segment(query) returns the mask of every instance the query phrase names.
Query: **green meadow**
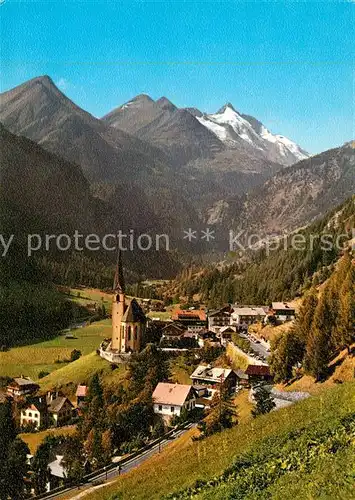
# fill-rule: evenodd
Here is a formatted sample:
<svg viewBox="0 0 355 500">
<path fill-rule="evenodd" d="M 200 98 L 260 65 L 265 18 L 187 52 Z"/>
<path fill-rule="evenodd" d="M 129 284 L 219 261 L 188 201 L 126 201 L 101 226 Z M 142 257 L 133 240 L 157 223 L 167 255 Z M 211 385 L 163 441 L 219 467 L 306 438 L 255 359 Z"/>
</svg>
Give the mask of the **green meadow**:
<svg viewBox="0 0 355 500">
<path fill-rule="evenodd" d="M 8 376 L 13 377 L 21 375 L 28 376 L 34 379 L 38 379 L 38 375 L 40 371 L 46 371 L 50 373 L 54 371 L 62 368 L 67 364 L 63 361 L 70 358 L 70 354 L 73 349 L 80 350 L 83 356 L 88 354 L 97 349 L 101 341 L 106 337 L 110 337 L 111 333 L 111 319 L 106 319 L 92 324 L 82 328 L 73 329 L 62 334 L 50 340 L 45 341 L 19 347 L 15 347 L 6 352 L 0 352 L 0 376 Z M 68 333 L 77 338 L 65 338 Z"/>
</svg>

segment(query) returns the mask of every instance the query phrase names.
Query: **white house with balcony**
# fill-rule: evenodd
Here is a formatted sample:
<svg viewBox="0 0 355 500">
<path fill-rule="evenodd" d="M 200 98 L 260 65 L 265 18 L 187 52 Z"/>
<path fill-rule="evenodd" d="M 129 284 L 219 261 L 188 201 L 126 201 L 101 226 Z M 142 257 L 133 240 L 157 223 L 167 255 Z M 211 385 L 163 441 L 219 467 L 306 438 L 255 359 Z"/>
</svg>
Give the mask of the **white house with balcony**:
<svg viewBox="0 0 355 500">
<path fill-rule="evenodd" d="M 180 384 L 164 383 L 160 382 L 156 387 L 152 395 L 154 406 L 154 412 L 169 420 L 174 416 L 180 416 L 181 412 L 184 408 L 188 411 L 195 409 L 196 396 L 192 386 Z"/>
</svg>

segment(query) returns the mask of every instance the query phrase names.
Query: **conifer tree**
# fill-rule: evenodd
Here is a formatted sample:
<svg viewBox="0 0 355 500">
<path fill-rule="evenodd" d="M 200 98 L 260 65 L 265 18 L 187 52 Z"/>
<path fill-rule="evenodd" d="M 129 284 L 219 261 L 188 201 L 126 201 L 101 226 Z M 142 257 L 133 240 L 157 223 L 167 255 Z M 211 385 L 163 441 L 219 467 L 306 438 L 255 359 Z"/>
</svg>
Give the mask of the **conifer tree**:
<svg viewBox="0 0 355 500">
<path fill-rule="evenodd" d="M 347 347 L 348 351 L 350 350 L 350 345 L 355 339 L 355 267 L 351 265 L 340 289 L 339 314 L 335 334 L 335 342 L 337 348 Z"/>
<path fill-rule="evenodd" d="M 270 393 L 265 387 L 261 385 L 255 388 L 254 395 L 255 400 L 256 404 L 252 410 L 252 414 L 254 418 L 259 415 L 269 413 L 276 405 L 273 398 Z"/>
<path fill-rule="evenodd" d="M 317 305 L 312 325 L 311 332 L 307 340 L 305 363 L 306 370 L 315 377 L 318 382 L 326 376 L 328 369 L 328 364 L 331 355 L 333 323 L 333 314 L 330 308 L 328 299 L 330 291 L 328 286 L 327 286 L 320 298 Z"/>
<path fill-rule="evenodd" d="M 318 303 L 317 292 L 313 287 L 305 297 L 296 320 L 295 327 L 295 333 L 298 337 L 305 345 L 310 334 L 316 308 Z"/>
</svg>

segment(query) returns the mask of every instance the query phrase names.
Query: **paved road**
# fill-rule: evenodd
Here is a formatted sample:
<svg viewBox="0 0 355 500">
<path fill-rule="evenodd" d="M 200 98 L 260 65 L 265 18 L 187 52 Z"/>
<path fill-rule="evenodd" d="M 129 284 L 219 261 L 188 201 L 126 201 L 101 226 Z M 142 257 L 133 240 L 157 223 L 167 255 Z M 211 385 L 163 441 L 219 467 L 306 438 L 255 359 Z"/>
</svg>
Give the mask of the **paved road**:
<svg viewBox="0 0 355 500">
<path fill-rule="evenodd" d="M 254 352 L 255 352 L 267 360 L 270 354 L 267 350 L 266 346 L 263 342 L 257 343 L 250 339 L 247 335 L 243 333 L 239 333 L 240 337 L 241 337 L 248 340 Z"/>
<path fill-rule="evenodd" d="M 164 448 L 177 438 L 181 436 L 197 424 L 189 424 L 187 427 L 181 430 L 174 432 L 169 438 L 165 439 L 153 447 L 120 466 L 120 471 L 118 467 L 112 469 L 106 472 L 100 474 L 90 479 L 90 481 L 83 487 L 92 486 L 92 483 L 101 480 L 111 480 L 137 467 L 154 455 L 159 453 Z M 58 499 L 67 497 L 68 493 L 77 491 L 78 495 L 72 498 L 74 500 L 81 497 L 85 490 L 80 493 L 77 487 L 73 487 L 59 493 L 55 493 L 52 495 L 46 497 L 45 500 L 50 499 Z"/>
</svg>

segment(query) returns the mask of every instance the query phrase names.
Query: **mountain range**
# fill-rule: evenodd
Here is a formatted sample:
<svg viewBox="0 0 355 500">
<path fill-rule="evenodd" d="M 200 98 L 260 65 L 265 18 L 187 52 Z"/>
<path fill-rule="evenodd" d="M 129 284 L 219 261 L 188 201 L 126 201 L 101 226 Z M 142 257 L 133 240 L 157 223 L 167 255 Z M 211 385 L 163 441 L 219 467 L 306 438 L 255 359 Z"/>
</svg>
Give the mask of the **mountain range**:
<svg viewBox="0 0 355 500">
<path fill-rule="evenodd" d="M 195 108 L 179 108 L 165 97 L 155 100 L 145 94 L 141 94 L 99 119 L 79 107 L 63 94 L 48 76 L 35 78 L 0 95 L 0 121 L 3 125 L 2 134 L 11 145 L 11 155 L 7 155 L 7 162 L 14 162 L 12 169 L 16 172 L 16 150 L 25 163 L 24 155 L 28 154 L 32 165 L 36 154 L 41 156 L 40 167 L 33 168 L 33 179 L 27 169 L 27 181 L 22 187 L 25 206 L 32 207 L 31 194 L 25 189 L 47 175 L 48 152 L 55 156 L 50 161 L 60 172 L 57 188 L 52 183 L 49 188 L 66 194 L 52 206 L 48 195 L 32 201 L 42 205 L 41 212 L 55 217 L 53 206 L 64 204 L 64 198 L 70 200 L 66 215 L 72 224 L 80 223 L 88 229 L 98 226 L 102 229 L 164 232 L 170 235 L 175 246 L 184 251 L 192 252 L 182 237 L 184 229 L 213 226 L 217 229 L 228 227 L 252 227 L 266 235 L 291 230 L 314 219 L 355 192 L 354 151 L 351 143 L 313 157 L 291 140 L 271 132 L 256 118 L 240 113 L 229 102 L 214 114 L 207 114 Z M 33 146 L 24 148 L 23 140 L 15 136 L 23 136 L 41 146 L 41 153 Z M 66 169 L 70 169 L 76 180 L 62 173 Z M 201 247 L 197 243 L 193 252 L 201 252 Z M 78 192 L 75 208 L 73 193 Z"/>
</svg>

